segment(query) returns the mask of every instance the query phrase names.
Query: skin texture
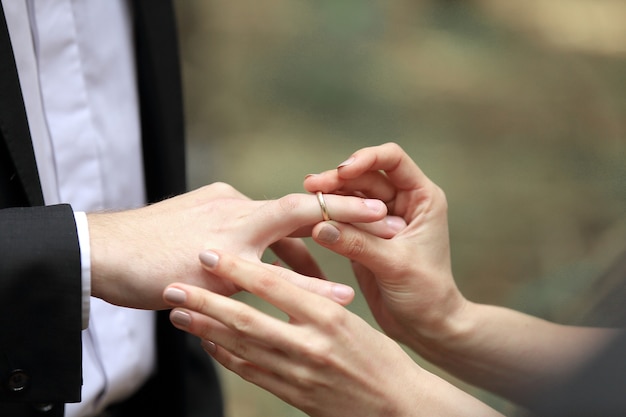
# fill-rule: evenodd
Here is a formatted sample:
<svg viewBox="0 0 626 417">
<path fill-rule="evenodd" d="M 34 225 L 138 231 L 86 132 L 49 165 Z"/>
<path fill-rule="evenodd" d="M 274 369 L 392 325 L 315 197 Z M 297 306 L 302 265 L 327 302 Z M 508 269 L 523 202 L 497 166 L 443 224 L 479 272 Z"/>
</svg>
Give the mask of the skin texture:
<svg viewBox="0 0 626 417">
<path fill-rule="evenodd" d="M 474 303 L 466 299 L 457 288 L 451 269 L 446 196 L 395 143 L 358 150 L 336 169 L 306 177 L 304 185 L 308 192 L 324 192 L 332 220 L 316 224 L 312 230 L 313 239 L 327 248 L 350 259 L 361 289 L 375 318 L 388 337 L 376 331 L 341 306 L 291 285 L 283 276 L 295 273 L 232 256 L 222 251 L 204 252 L 200 259 L 209 274 L 216 275 L 266 300 L 287 314 L 287 322 L 268 317 L 246 305 L 195 287 L 179 284 L 169 287 L 164 294 L 165 301 L 176 308 L 171 315 L 172 324 L 205 340 L 204 348 L 226 367 L 313 416 L 489 416 L 498 414 L 483 404 L 415 365 L 391 339 L 399 341 L 440 367 L 466 381 L 524 405 L 537 393 L 561 383 L 615 336 L 616 330 L 560 325 L 505 308 Z M 394 223 L 400 230 L 393 234 L 382 235 L 372 228 L 339 219 L 329 195 L 356 196 L 383 201 L 387 207 L 387 225 Z"/>
<path fill-rule="evenodd" d="M 312 237 L 322 245 L 352 260 L 353 270 L 375 318 L 387 334 L 407 345 L 425 358 L 464 380 L 522 404 L 546 387 L 560 383 L 617 335 L 615 330 L 560 325 L 505 308 L 474 303 L 466 299 L 457 288 L 451 269 L 447 219 L 447 204 L 444 192 L 430 180 L 398 145 L 391 143 L 357 151 L 336 169 L 305 178 L 305 189 L 345 195 L 358 195 L 382 200 L 387 204 L 389 215 L 401 217 L 408 225 L 389 240 L 366 233 L 351 225 L 338 222 L 328 222 L 315 226 Z"/>
<path fill-rule="evenodd" d="M 201 254 L 201 260 L 208 271 L 232 282 L 276 306 L 288 316 L 287 322 L 264 314 L 240 302 L 193 286 L 174 284 L 165 291 L 164 299 L 171 304 L 180 306 L 171 312 L 171 321 L 179 328 L 210 342 L 204 342 L 203 346 L 219 362 L 245 379 L 262 387 L 314 417 L 342 417 L 348 415 L 371 417 L 460 415 L 488 417 L 501 415 L 475 399 L 421 368 L 392 340 L 337 303 L 298 287 L 277 274 L 271 266 L 246 261 L 225 253 L 212 251 Z"/>
<path fill-rule="evenodd" d="M 235 284 L 207 273 L 199 266 L 197 254 L 205 248 L 221 248 L 258 263 L 264 251 L 271 246 L 275 253 L 302 275 L 294 278 L 299 285 L 328 296 L 341 303 L 348 303 L 353 298 L 353 291 L 348 287 L 322 280 L 307 278 L 303 275 L 321 277 L 322 273 L 301 240 L 292 237 L 310 235 L 311 226 L 321 221 L 321 212 L 315 195 L 293 194 L 276 200 L 262 201 L 251 201 L 227 184 L 216 183 L 152 205 L 129 211 L 88 214 L 91 247 L 92 279 L 92 294 L 114 304 L 145 309 L 161 309 L 167 307 L 162 298 L 163 289 L 172 282 L 184 282 L 203 287 L 222 294 L 232 294 L 240 290 Z M 386 215 L 386 207 L 379 201 L 350 197 L 328 196 L 329 203 L 333 205 L 335 215 L 343 221 L 370 222 L 380 221 Z M 386 227 L 384 223 L 379 223 L 379 230 Z"/>
<path fill-rule="evenodd" d="M 306 178 L 304 185 L 307 190 L 317 189 L 329 194 L 375 196 L 386 203 L 389 214 L 400 218 L 406 222 L 407 226 L 390 239 L 384 239 L 339 221 L 320 224 L 313 230 L 313 237 L 319 243 L 343 255 L 352 260 L 356 276 L 374 314 L 379 323 L 391 337 L 404 342 L 407 336 L 416 328 L 422 328 L 424 323 L 435 324 L 463 309 L 466 302 L 458 290 L 451 272 L 450 253 L 447 219 L 447 204 L 444 192 L 428 178 L 397 145 L 389 144 L 374 148 L 367 148 L 357 152 L 336 169 Z M 326 236 L 337 237 L 329 241 Z"/>
</svg>

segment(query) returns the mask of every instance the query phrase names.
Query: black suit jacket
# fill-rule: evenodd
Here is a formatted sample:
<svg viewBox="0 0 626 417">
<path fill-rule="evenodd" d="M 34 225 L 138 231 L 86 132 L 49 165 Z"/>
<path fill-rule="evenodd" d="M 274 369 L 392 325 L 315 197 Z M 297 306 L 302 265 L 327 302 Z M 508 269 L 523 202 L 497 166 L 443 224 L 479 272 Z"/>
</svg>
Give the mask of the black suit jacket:
<svg viewBox="0 0 626 417">
<path fill-rule="evenodd" d="M 3 12 L 0 4 L 0 169 L 0 416 L 63 415 L 63 403 L 80 400 L 81 378 L 81 296 L 79 246 L 71 207 L 63 205 L 45 207 L 12 50 Z M 172 3 L 168 0 L 133 0 L 145 174 L 148 199 L 153 202 L 185 191 L 184 123 L 176 31 Z M 158 373 L 129 401 L 124 404 L 124 415 L 175 416 L 222 416 L 222 403 L 219 385 L 212 364 L 195 340 L 172 327 L 166 311 L 157 314 Z"/>
</svg>

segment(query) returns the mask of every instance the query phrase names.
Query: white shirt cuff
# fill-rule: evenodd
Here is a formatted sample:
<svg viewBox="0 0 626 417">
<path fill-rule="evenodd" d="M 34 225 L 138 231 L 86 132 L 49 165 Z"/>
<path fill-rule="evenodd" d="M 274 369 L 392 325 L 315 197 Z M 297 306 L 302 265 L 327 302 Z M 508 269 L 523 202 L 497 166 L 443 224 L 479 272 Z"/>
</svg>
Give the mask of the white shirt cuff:
<svg viewBox="0 0 626 417">
<path fill-rule="evenodd" d="M 82 329 L 86 329 L 89 323 L 91 286 L 91 268 L 90 243 L 88 223 L 86 213 L 82 212 L 74 212 L 75 219 L 78 236 L 80 250 L 81 268 L 82 307 Z"/>
</svg>

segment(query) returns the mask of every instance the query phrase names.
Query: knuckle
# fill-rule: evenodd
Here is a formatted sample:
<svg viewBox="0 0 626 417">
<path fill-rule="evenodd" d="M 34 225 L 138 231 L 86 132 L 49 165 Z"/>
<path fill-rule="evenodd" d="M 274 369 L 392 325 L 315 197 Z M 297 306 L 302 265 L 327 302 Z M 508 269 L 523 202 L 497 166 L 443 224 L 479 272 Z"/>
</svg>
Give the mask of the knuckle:
<svg viewBox="0 0 626 417">
<path fill-rule="evenodd" d="M 435 213 L 439 213 L 443 212 L 444 214 L 448 212 L 448 207 L 447 198 L 445 193 L 443 189 L 433 183 L 432 186 L 432 190 L 428 199 L 428 204 L 430 209 Z"/>
<path fill-rule="evenodd" d="M 389 148 L 390 151 L 395 152 L 404 152 L 400 145 L 394 142 L 388 142 L 383 145 L 382 146 L 386 148 Z"/>
<path fill-rule="evenodd" d="M 235 313 L 232 319 L 230 326 L 238 335 L 247 335 L 254 326 L 255 320 L 249 309 L 241 309 Z"/>
<path fill-rule="evenodd" d="M 219 181 L 211 184 L 206 187 L 213 189 L 211 190 L 220 194 L 230 194 L 234 193 L 235 189 L 230 185 L 224 182 L 219 182 Z"/>
<path fill-rule="evenodd" d="M 314 364 L 316 368 L 325 367 L 329 362 L 329 358 L 333 351 L 333 345 L 328 339 L 322 338 L 317 339 L 306 342 L 302 348 L 303 352 L 310 362 Z"/>
<path fill-rule="evenodd" d="M 305 365 L 298 365 L 300 366 L 295 366 L 290 370 L 291 376 L 295 386 L 297 386 L 305 390 L 305 391 L 309 391 L 316 385 L 313 372 Z"/>
<path fill-rule="evenodd" d="M 365 243 L 362 237 L 358 235 L 352 235 L 344 238 L 344 244 L 345 256 L 351 259 L 357 259 L 361 257 L 364 253 L 366 248 Z"/>
<path fill-rule="evenodd" d="M 275 276 L 273 272 L 269 271 L 263 271 L 256 276 L 251 285 L 250 292 L 263 299 L 275 292 L 276 292 L 280 284 L 279 279 Z"/>
<path fill-rule="evenodd" d="M 300 350 L 304 353 L 304 357 L 314 364 L 316 368 L 328 366 L 332 361 L 336 344 L 338 340 L 342 340 L 345 336 L 347 314 L 341 307 L 334 305 L 321 311 L 316 318 L 316 328 L 324 330 L 315 332 L 308 337 L 302 338 L 300 345 Z"/>
<path fill-rule="evenodd" d="M 258 374 L 258 370 L 255 366 L 248 362 L 244 362 L 238 367 L 236 371 L 239 376 L 243 379 L 248 382 L 254 383 L 257 379 Z"/>
<path fill-rule="evenodd" d="M 213 339 L 215 335 L 214 328 L 212 325 L 208 324 L 203 324 L 200 328 L 198 332 L 193 334 L 195 334 L 200 338 L 206 340 L 211 340 Z"/>
<path fill-rule="evenodd" d="M 232 345 L 230 349 L 232 353 L 240 358 L 246 358 L 249 350 L 249 346 L 248 344 L 243 337 L 235 337 L 232 343 Z"/>
<path fill-rule="evenodd" d="M 300 196 L 296 194 L 288 194 L 278 199 L 277 201 L 281 214 L 290 212 L 294 210 L 300 206 L 301 202 Z"/>
<path fill-rule="evenodd" d="M 317 320 L 324 329 L 332 331 L 338 328 L 342 327 L 345 321 L 345 310 L 337 305 L 329 302 L 328 307 L 319 313 Z"/>
<path fill-rule="evenodd" d="M 438 186 L 435 186 L 436 192 L 437 197 L 440 199 L 442 209 L 447 212 L 448 210 L 448 205 L 447 198 L 446 194 L 444 190 Z"/>
</svg>

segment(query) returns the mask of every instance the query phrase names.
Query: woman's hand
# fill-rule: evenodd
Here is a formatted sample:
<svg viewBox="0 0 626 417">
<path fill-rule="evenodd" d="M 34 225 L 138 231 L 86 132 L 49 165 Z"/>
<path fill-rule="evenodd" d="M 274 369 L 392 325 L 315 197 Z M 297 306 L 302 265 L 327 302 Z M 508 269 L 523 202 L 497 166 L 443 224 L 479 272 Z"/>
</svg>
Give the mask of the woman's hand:
<svg viewBox="0 0 626 417">
<path fill-rule="evenodd" d="M 369 417 L 461 415 L 483 417 L 497 414 L 492 410 L 416 365 L 399 345 L 335 302 L 293 285 L 287 277 L 296 273 L 275 266 L 248 261 L 219 251 L 201 253 L 202 263 L 211 274 L 226 280 L 274 305 L 288 316 L 287 322 L 264 314 L 245 304 L 200 288 L 175 283 L 164 291 L 164 300 L 175 307 L 170 316 L 173 325 L 203 339 L 205 349 L 220 363 L 243 378 L 269 391 L 313 417 L 341 417 L 350 416 Z"/>
<path fill-rule="evenodd" d="M 537 392 L 566 380 L 577 367 L 604 346 L 616 333 L 612 330 L 559 325 L 509 309 L 469 302 L 461 294 L 456 286 L 451 272 L 446 199 L 442 190 L 430 181 L 397 144 L 387 144 L 357 151 L 335 170 L 307 177 L 305 185 L 306 190 L 379 199 L 387 203 L 389 215 L 402 217 L 408 226 L 387 240 L 341 221 L 317 224 L 313 230 L 313 238 L 324 246 L 351 259 L 359 283 L 377 321 L 390 336 L 405 343 L 426 359 L 467 382 L 523 404 Z"/>
<path fill-rule="evenodd" d="M 444 192 L 427 177 L 398 145 L 391 143 L 359 150 L 336 169 L 316 175 L 307 176 L 303 185 L 309 191 L 358 196 L 379 199 L 386 203 L 390 220 L 397 224 L 396 215 L 408 225 L 389 239 L 380 237 L 336 219 L 316 225 L 313 231 L 313 238 L 322 245 L 352 260 L 355 273 L 364 294 L 377 321 L 388 334 L 420 351 L 424 339 L 446 337 L 447 328 L 462 311 L 466 302 L 456 286 L 451 271 L 447 216 L 447 204 Z"/>
</svg>

